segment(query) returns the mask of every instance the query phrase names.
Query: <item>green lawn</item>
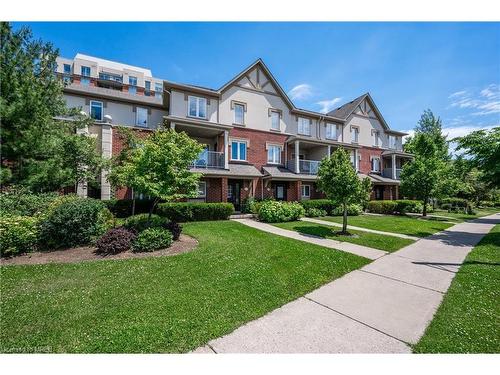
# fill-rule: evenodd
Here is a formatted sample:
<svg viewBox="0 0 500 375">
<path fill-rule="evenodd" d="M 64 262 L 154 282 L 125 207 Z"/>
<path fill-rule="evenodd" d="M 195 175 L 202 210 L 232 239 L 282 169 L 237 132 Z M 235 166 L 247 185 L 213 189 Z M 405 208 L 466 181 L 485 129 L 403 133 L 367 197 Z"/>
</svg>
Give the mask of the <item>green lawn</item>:
<svg viewBox="0 0 500 375">
<path fill-rule="evenodd" d="M 497 225 L 471 252 L 455 277 L 444 299 L 433 320 L 418 344 L 414 347 L 414 351 L 420 353 L 500 353 L 500 225 Z"/>
<path fill-rule="evenodd" d="M 321 285 L 367 264 L 369 260 L 355 255 L 273 235 L 231 221 L 185 223 L 184 232 L 199 239 L 199 247 L 192 252 L 170 257 L 157 257 L 137 259 L 84 262 L 76 264 L 57 264 L 1 267 L 1 313 L 0 352 L 37 351 L 92 353 L 97 352 L 186 352 L 206 343 L 210 340 L 228 333 L 245 323 L 305 294 Z"/>
<path fill-rule="evenodd" d="M 436 209 L 433 213 L 430 214 L 436 215 L 450 217 L 455 219 L 459 221 L 469 220 L 489 215 L 499 212 L 500 212 L 500 209 L 489 208 L 487 209 L 475 209 L 476 213 L 475 215 L 471 215 L 460 213 L 456 213 L 448 212 L 445 210 Z"/>
<path fill-rule="evenodd" d="M 342 229 L 339 227 L 331 227 L 303 221 L 293 221 L 295 222 L 277 223 L 272 225 L 285 229 L 292 230 L 309 235 L 313 235 L 324 238 L 347 242 L 382 250 L 392 252 L 397 250 L 414 242 L 412 240 L 366 232 L 361 231 L 349 230 L 350 233 L 357 236 L 350 236 L 340 235 L 335 233 Z"/>
<path fill-rule="evenodd" d="M 348 217 L 348 225 L 356 226 L 371 229 L 395 233 L 399 233 L 419 237 L 425 237 L 437 232 L 441 231 L 453 225 L 454 224 L 432 220 L 424 220 L 406 216 L 402 216 L 386 215 L 382 216 L 376 215 L 361 215 L 359 216 L 352 216 Z M 325 217 L 320 219 L 338 223 L 342 223 L 342 217 Z"/>
</svg>

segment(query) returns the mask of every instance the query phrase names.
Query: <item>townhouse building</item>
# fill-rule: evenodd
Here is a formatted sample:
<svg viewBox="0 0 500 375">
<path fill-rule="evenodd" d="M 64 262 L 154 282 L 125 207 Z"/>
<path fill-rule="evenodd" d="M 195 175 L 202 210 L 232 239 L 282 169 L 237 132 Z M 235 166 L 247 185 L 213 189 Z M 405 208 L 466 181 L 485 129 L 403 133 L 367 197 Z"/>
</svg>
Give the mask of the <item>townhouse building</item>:
<svg viewBox="0 0 500 375">
<path fill-rule="evenodd" d="M 321 198 L 322 194 L 316 184 L 319 162 L 341 146 L 350 152 L 352 165 L 361 177 L 369 177 L 373 184 L 372 199 L 399 199 L 399 173 L 403 164 L 412 158 L 402 150 L 402 137 L 407 134 L 390 129 L 368 92 L 326 114 L 297 108 L 260 58 L 218 89 L 208 88 L 152 78 L 150 70 L 125 65 L 78 54 L 74 60 L 60 59 L 58 70 L 67 81 L 64 92 L 69 106 L 79 106 L 97 121 L 89 133 L 100 137 L 101 150 L 108 156 L 118 153 L 121 148 L 120 138 L 116 136 L 116 125 L 129 126 L 142 134 L 156 129 L 160 124 L 177 131 L 183 131 L 204 145 L 205 149 L 192 164 L 191 170 L 202 174 L 197 201 L 233 203 L 237 211 L 245 199 L 249 197 L 294 201 Z M 102 199 L 131 197 L 132 192 L 127 189 L 113 190 L 102 173 L 100 194 Z M 96 102 L 103 102 L 96 113 Z"/>
</svg>

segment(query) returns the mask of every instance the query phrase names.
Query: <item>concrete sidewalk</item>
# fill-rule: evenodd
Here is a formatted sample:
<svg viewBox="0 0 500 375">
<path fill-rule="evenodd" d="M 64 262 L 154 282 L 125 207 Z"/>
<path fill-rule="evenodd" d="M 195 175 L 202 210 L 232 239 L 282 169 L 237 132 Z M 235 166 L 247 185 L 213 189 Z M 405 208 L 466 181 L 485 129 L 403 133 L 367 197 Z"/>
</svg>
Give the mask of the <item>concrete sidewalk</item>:
<svg viewBox="0 0 500 375">
<path fill-rule="evenodd" d="M 420 240 L 421 238 L 414 236 L 407 235 L 398 233 L 387 232 L 354 226 L 348 225 L 347 228 L 354 230 L 367 232 L 384 235 L 402 238 L 406 239 L 410 239 L 416 241 Z M 342 224 L 330 221 L 313 218 L 304 217 L 299 220 L 328 226 L 342 227 Z"/>
<path fill-rule="evenodd" d="M 500 223 L 500 213 L 458 224 L 444 231 L 419 241 L 396 252 L 382 257 L 359 270 L 354 271 L 254 321 L 250 322 L 227 335 L 211 341 L 205 346 L 198 349 L 194 353 L 407 353 L 411 352 L 409 345 L 417 342 L 431 320 L 451 282 L 467 254 L 494 225 Z"/>
<path fill-rule="evenodd" d="M 362 256 L 369 259 L 376 259 L 388 253 L 388 252 L 368 247 L 350 243 L 321 238 L 316 236 L 308 235 L 289 230 L 287 230 L 265 223 L 250 219 L 234 219 L 232 220 L 263 231 L 282 236 L 326 247 L 343 251 Z"/>
</svg>

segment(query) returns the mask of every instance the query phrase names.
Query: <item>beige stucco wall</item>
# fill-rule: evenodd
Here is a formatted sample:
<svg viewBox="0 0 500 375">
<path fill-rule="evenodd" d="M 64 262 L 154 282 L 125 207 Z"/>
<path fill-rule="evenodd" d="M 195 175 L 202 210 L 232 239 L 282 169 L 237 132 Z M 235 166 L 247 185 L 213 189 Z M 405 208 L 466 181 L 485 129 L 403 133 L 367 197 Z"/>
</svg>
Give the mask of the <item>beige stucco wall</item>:
<svg viewBox="0 0 500 375">
<path fill-rule="evenodd" d="M 202 95 L 191 94 L 182 92 L 177 90 L 171 90 L 170 115 L 182 118 L 188 118 L 188 101 L 185 95 L 189 95 L 203 97 L 207 99 L 207 120 L 216 123 L 217 121 L 217 115 L 218 99 L 211 97 L 206 97 Z"/>
</svg>

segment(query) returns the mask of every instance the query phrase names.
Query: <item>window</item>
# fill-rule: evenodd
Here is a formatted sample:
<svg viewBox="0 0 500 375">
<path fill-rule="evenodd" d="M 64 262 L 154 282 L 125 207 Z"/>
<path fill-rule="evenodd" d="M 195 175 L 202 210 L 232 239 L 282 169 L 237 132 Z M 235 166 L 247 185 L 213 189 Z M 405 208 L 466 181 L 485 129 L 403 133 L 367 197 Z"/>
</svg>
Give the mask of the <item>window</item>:
<svg viewBox="0 0 500 375">
<path fill-rule="evenodd" d="M 389 135 L 389 148 L 394 149 L 398 148 L 397 147 L 397 137 L 393 135 Z"/>
<path fill-rule="evenodd" d="M 150 96 L 151 88 L 151 82 L 149 81 L 145 81 L 145 94 L 146 96 Z"/>
<path fill-rule="evenodd" d="M 337 140 L 338 138 L 337 129 L 337 125 L 335 124 L 327 124 L 326 127 L 326 138 L 328 139 Z"/>
<path fill-rule="evenodd" d="M 205 198 L 206 196 L 206 182 L 204 181 L 200 181 L 198 184 L 198 188 L 197 197 L 200 198 Z"/>
<path fill-rule="evenodd" d="M 351 164 L 355 170 L 356 168 L 355 153 L 353 150 L 350 155 L 350 158 Z"/>
<path fill-rule="evenodd" d="M 90 104 L 90 117 L 98 121 L 102 121 L 103 119 L 103 103 L 101 102 L 95 101 L 91 101 Z"/>
<path fill-rule="evenodd" d="M 298 133 L 301 134 L 306 135 L 310 135 L 310 120 L 305 118 L 300 118 L 299 116 L 298 121 Z"/>
<path fill-rule="evenodd" d="M 137 77 L 131 76 L 129 76 L 129 85 L 128 89 L 129 93 L 134 94 L 136 94 L 137 90 Z"/>
<path fill-rule="evenodd" d="M 280 112 L 276 111 L 271 111 L 271 129 L 280 131 Z"/>
<path fill-rule="evenodd" d="M 155 96 L 156 96 L 161 98 L 162 96 L 163 88 L 163 84 L 158 82 L 156 83 L 155 84 Z"/>
<path fill-rule="evenodd" d="M 64 73 L 67 74 L 71 74 L 71 65 L 69 64 L 65 64 L 63 65 L 64 71 Z"/>
<path fill-rule="evenodd" d="M 277 145 L 269 145 L 268 148 L 268 157 L 267 159 L 268 163 L 276 164 L 280 164 L 281 162 L 281 147 Z"/>
<path fill-rule="evenodd" d="M 301 188 L 301 196 L 304 198 L 309 198 L 310 196 L 310 185 L 302 185 Z"/>
<path fill-rule="evenodd" d="M 373 157 L 371 161 L 371 168 L 372 172 L 380 172 L 380 158 L 376 157 Z"/>
<path fill-rule="evenodd" d="M 206 118 L 206 112 L 207 100 L 204 98 L 192 96 L 188 96 L 188 114 L 190 117 L 205 118 Z"/>
<path fill-rule="evenodd" d="M 145 108 L 140 107 L 136 107 L 136 124 L 137 126 L 146 127 L 148 126 L 148 110 Z"/>
<path fill-rule="evenodd" d="M 245 141 L 232 141 L 231 146 L 231 158 L 232 160 L 241 161 L 246 161 L 246 156 L 247 142 Z"/>
<path fill-rule="evenodd" d="M 351 142 L 356 143 L 360 142 L 359 141 L 359 128 L 357 127 L 351 127 Z"/>
<path fill-rule="evenodd" d="M 373 131 L 373 144 L 375 147 L 379 147 L 379 131 Z"/>
<path fill-rule="evenodd" d="M 235 103 L 234 106 L 234 123 L 237 124 L 243 125 L 244 123 L 244 109 L 245 111 L 244 105 Z"/>
<path fill-rule="evenodd" d="M 82 76 L 80 81 L 82 85 L 89 85 L 90 83 L 90 79 L 86 77 L 90 77 L 90 67 L 85 66 L 81 66 L 81 76 Z"/>
</svg>

